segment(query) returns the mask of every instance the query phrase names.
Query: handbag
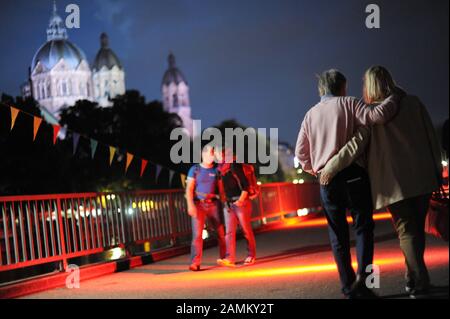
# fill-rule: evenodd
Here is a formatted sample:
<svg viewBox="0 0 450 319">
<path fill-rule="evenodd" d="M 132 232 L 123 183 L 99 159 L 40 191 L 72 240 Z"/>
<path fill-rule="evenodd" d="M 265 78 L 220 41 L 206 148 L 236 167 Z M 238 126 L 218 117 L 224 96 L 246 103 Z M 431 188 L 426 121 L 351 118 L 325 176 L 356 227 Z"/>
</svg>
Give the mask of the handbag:
<svg viewBox="0 0 450 319">
<path fill-rule="evenodd" d="M 439 191 L 433 193 L 430 199 L 429 206 L 427 212 L 425 223 L 425 232 L 443 240 L 448 242 L 449 238 L 448 234 L 449 222 L 449 211 L 448 202 L 449 200 L 446 194 L 441 181 L 442 181 L 441 172 L 439 168 L 435 166 L 435 172 L 437 180 L 439 184 Z M 432 149 L 430 137 L 426 133 L 428 140 L 431 154 L 433 162 L 436 163 L 435 157 Z M 424 128 L 426 129 L 425 120 L 423 119 Z"/>
<path fill-rule="evenodd" d="M 449 200 L 445 193 L 442 187 L 440 191 L 433 194 L 430 200 L 429 206 L 425 222 L 425 232 L 434 236 L 442 239 L 447 242 L 449 241 L 449 235 L 448 231 L 449 225 L 449 211 L 448 204 Z"/>
</svg>

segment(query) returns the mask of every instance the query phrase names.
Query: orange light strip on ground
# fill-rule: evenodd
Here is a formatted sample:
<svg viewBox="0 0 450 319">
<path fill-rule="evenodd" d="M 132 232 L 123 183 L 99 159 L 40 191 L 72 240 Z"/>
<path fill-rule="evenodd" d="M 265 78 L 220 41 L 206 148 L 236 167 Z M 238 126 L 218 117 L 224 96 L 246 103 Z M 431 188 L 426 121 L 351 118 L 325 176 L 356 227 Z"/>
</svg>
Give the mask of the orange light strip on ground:
<svg viewBox="0 0 450 319">
<path fill-rule="evenodd" d="M 318 219 L 308 220 L 290 219 L 286 219 L 283 224 L 284 225 L 279 226 L 279 228 L 289 227 L 300 228 L 309 227 L 313 227 L 326 226 L 327 222 L 326 218 L 316 218 Z M 392 218 L 390 213 L 376 213 L 378 214 L 374 214 L 373 219 L 376 221 L 384 220 L 388 220 Z M 350 215 L 347 219 L 348 222 L 351 223 L 354 221 Z"/>
<path fill-rule="evenodd" d="M 296 275 L 308 273 L 321 273 L 325 272 L 336 271 L 336 264 L 327 258 L 327 262 L 322 264 L 317 264 L 288 267 L 283 267 L 260 269 L 249 268 L 223 269 L 223 271 L 215 272 L 202 272 L 201 276 L 202 280 L 211 279 L 228 279 L 249 278 L 268 277 L 275 276 Z M 384 269 L 395 267 L 404 267 L 404 257 L 396 251 L 395 253 L 385 252 L 383 254 L 380 258 L 375 258 L 374 264 L 380 266 L 384 266 Z M 442 248 L 438 249 L 434 249 L 426 254 L 426 261 L 428 266 L 448 264 L 449 252 L 447 248 Z M 356 260 L 352 264 L 356 270 L 357 265 Z"/>
</svg>

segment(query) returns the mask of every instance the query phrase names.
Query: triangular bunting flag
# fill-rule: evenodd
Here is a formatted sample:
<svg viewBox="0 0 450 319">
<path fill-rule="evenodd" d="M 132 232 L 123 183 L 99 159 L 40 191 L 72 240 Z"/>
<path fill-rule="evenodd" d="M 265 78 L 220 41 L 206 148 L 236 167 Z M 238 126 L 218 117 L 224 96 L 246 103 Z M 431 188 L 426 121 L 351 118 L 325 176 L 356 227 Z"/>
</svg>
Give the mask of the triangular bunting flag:
<svg viewBox="0 0 450 319">
<path fill-rule="evenodd" d="M 134 155 L 130 153 L 127 152 L 126 161 L 125 173 L 126 173 L 134 157 Z"/>
<path fill-rule="evenodd" d="M 141 166 L 140 177 L 144 176 L 143 175 L 145 170 L 148 163 L 148 161 L 144 159 L 142 159 L 141 162 Z"/>
<path fill-rule="evenodd" d="M 33 131 L 33 141 L 35 141 L 37 134 L 37 133 L 42 122 L 42 118 L 38 117 L 35 116 L 34 118 L 33 129 L 34 133 Z"/>
<path fill-rule="evenodd" d="M 11 115 L 11 125 L 10 130 L 12 130 L 15 124 L 16 119 L 20 111 L 19 109 L 12 107 L 10 107 Z"/>
<path fill-rule="evenodd" d="M 95 140 L 91 138 L 90 141 L 91 151 L 91 155 L 92 159 L 94 158 L 96 150 L 98 145 L 98 141 Z"/>
<path fill-rule="evenodd" d="M 74 132 L 73 135 L 73 155 L 75 155 L 78 145 L 80 137 L 80 134 Z"/>
<path fill-rule="evenodd" d="M 181 174 L 180 176 L 182 187 L 185 188 L 186 186 L 186 176 L 185 174 Z"/>
<path fill-rule="evenodd" d="M 109 146 L 110 154 L 110 159 L 109 163 L 111 167 L 112 161 L 113 161 L 116 150 L 116 148 L 112 146 Z"/>
<path fill-rule="evenodd" d="M 160 165 L 156 165 L 155 181 L 156 183 L 158 180 L 158 178 L 162 168 L 161 167 Z"/>
<path fill-rule="evenodd" d="M 58 134 L 61 128 L 59 125 L 53 125 L 53 144 L 55 145 L 57 140 Z"/>
<path fill-rule="evenodd" d="M 171 186 L 173 177 L 175 172 L 172 170 L 170 170 L 169 175 L 169 187 Z"/>
</svg>

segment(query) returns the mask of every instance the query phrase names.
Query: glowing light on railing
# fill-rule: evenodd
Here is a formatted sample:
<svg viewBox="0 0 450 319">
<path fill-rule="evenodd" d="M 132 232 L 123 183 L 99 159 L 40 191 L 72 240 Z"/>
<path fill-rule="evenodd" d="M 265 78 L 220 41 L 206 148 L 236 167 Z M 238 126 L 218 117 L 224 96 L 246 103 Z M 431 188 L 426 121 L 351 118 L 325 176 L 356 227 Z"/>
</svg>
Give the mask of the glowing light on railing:
<svg viewBox="0 0 450 319">
<path fill-rule="evenodd" d="M 262 185 L 262 182 L 258 181 L 257 180 L 257 185 Z"/>
<path fill-rule="evenodd" d="M 76 216 L 73 215 L 75 215 L 72 210 L 73 209 L 68 209 L 64 212 L 62 212 L 64 216 L 66 216 L 68 218 L 73 218 L 75 217 L 76 219 Z"/>
<path fill-rule="evenodd" d="M 268 218 L 264 217 L 262 218 L 262 222 L 264 225 L 267 224 L 267 219 Z"/>
<path fill-rule="evenodd" d="M 107 200 L 111 200 L 111 195 L 108 195 L 106 196 Z"/>
<path fill-rule="evenodd" d="M 299 168 L 300 165 L 299 161 L 295 156 L 294 158 L 294 168 Z"/>
<path fill-rule="evenodd" d="M 442 165 L 443 167 L 447 167 L 448 166 L 448 162 L 446 161 L 442 161 Z"/>
<path fill-rule="evenodd" d="M 116 260 L 121 258 L 125 255 L 124 253 L 124 249 L 120 248 L 112 248 L 108 253 L 110 254 L 109 259 L 110 260 Z"/>
<path fill-rule="evenodd" d="M 104 208 L 106 208 L 106 197 L 105 196 L 101 196 L 101 201 L 103 209 Z"/>
<path fill-rule="evenodd" d="M 134 212 L 133 208 L 129 208 L 128 210 L 128 214 L 131 215 L 134 213 Z"/>
<path fill-rule="evenodd" d="M 301 168 L 297 170 L 297 172 L 298 174 L 302 174 L 303 172 L 303 170 Z"/>
<path fill-rule="evenodd" d="M 304 182 L 304 179 L 299 179 L 298 183 L 300 184 L 304 184 L 305 180 Z"/>
<path fill-rule="evenodd" d="M 89 210 L 85 210 L 84 206 L 82 205 L 81 204 L 78 208 L 79 214 L 80 216 L 84 218 L 84 217 L 88 217 L 90 216 L 90 212 Z"/>
<path fill-rule="evenodd" d="M 293 184 L 298 184 L 299 182 L 299 180 L 298 179 L 294 179 L 293 182 Z"/>
<path fill-rule="evenodd" d="M 205 239 L 209 238 L 209 234 L 207 230 L 205 229 L 203 229 L 202 236 L 203 239 Z"/>
<path fill-rule="evenodd" d="M 113 194 L 111 196 L 112 201 L 113 200 L 117 197 Z"/>
<path fill-rule="evenodd" d="M 135 209 L 137 208 L 137 205 L 134 201 L 132 204 L 132 208 Z"/>
<path fill-rule="evenodd" d="M 297 211 L 297 215 L 300 217 L 307 216 L 309 212 L 309 209 L 305 208 L 301 208 L 303 209 L 298 209 Z"/>
<path fill-rule="evenodd" d="M 71 209 L 69 209 L 68 212 L 70 216 L 70 218 L 73 218 L 78 219 L 78 213 L 77 215 L 76 211 L 74 211 Z"/>
</svg>

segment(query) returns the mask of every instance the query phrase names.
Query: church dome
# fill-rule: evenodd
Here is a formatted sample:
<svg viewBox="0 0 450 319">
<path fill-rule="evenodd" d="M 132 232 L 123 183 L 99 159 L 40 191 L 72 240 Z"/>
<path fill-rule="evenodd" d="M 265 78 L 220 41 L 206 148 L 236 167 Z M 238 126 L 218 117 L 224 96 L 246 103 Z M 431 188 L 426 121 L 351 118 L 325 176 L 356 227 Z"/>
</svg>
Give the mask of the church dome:
<svg viewBox="0 0 450 319">
<path fill-rule="evenodd" d="M 104 65 L 107 69 L 111 69 L 115 66 L 122 70 L 122 65 L 119 59 L 113 51 L 113 50 L 109 48 L 109 41 L 108 37 L 106 33 L 102 33 L 100 39 L 101 47 L 96 56 L 92 68 L 95 70 L 100 70 Z"/>
<path fill-rule="evenodd" d="M 39 48 L 33 58 L 31 67 L 33 71 L 39 61 L 47 70 L 51 69 L 62 59 L 64 59 L 68 66 L 72 69 L 77 68 L 81 61 L 86 60 L 86 57 L 82 50 L 80 49 L 74 44 L 68 40 L 67 32 L 65 28 L 64 23 L 57 13 L 56 5 L 54 2 L 53 13 L 51 16 L 47 30 L 47 42 Z"/>
<path fill-rule="evenodd" d="M 77 68 L 81 61 L 86 60 L 86 57 L 82 50 L 77 47 L 77 46 L 66 39 L 54 39 L 46 42 L 37 52 L 34 56 L 32 63 L 32 70 L 34 70 L 38 62 L 44 65 L 46 69 L 52 69 L 62 58 L 70 68 L 73 69 Z"/>
<path fill-rule="evenodd" d="M 169 66 L 169 67 L 167 71 L 165 73 L 163 77 L 162 84 L 165 85 L 169 85 L 172 83 L 178 84 L 182 82 L 187 83 L 184 76 L 180 70 L 176 67 L 175 57 L 171 52 L 168 58 Z"/>
</svg>

